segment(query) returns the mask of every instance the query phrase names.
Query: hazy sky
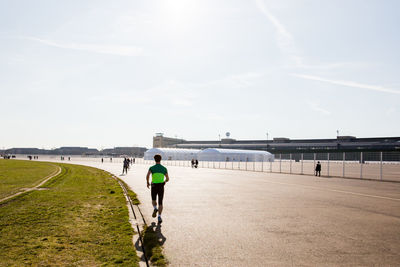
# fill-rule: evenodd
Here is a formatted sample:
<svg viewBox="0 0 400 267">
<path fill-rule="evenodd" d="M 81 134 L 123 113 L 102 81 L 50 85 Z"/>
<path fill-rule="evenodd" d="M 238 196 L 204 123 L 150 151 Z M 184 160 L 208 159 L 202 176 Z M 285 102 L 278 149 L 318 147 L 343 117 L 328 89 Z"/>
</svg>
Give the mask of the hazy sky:
<svg viewBox="0 0 400 267">
<path fill-rule="evenodd" d="M 86 146 L 100 148 L 137 145 L 151 147 L 153 135 L 157 132 L 190 140 L 217 139 L 228 131 L 236 139 L 265 139 L 268 131 L 269 137 L 310 138 L 335 138 L 337 128 L 341 135 L 353 135 L 358 137 L 400 136 L 400 1 L 380 0 L 216 0 L 102 1 L 62 0 L 0 0 L 0 86 L 1 102 L 0 125 L 0 147 L 33 147 Z"/>
</svg>

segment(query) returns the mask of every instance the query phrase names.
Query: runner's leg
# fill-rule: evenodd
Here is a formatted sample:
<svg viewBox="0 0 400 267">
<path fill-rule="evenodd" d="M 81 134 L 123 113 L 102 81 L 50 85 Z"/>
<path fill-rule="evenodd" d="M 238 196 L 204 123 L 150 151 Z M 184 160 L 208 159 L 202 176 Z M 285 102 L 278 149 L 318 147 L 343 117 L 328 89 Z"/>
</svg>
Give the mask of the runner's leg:
<svg viewBox="0 0 400 267">
<path fill-rule="evenodd" d="M 158 191 L 158 202 L 159 206 L 158 211 L 160 216 L 162 213 L 163 208 L 163 204 L 164 188 L 164 184 L 163 184 L 161 185 L 160 186 L 160 187 Z"/>
</svg>

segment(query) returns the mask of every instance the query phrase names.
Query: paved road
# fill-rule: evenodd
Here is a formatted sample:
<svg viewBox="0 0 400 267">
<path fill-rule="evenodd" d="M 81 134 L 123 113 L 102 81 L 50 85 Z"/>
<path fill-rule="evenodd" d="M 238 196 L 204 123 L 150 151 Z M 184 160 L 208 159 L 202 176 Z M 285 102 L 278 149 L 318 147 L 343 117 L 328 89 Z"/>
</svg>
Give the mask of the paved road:
<svg viewBox="0 0 400 267">
<path fill-rule="evenodd" d="M 172 266 L 326 266 L 341 265 L 374 266 L 398 266 L 400 259 L 400 184 L 380 182 L 281 174 L 207 169 L 196 169 L 168 166 L 171 180 L 166 186 L 165 206 L 161 231 L 165 239 L 164 245 L 166 254 Z M 121 176 L 139 196 L 147 223 L 155 221 L 151 216 L 152 209 L 149 190 L 145 186 L 145 176 L 149 165 L 135 165 L 126 176 Z M 122 164 L 70 161 L 104 169 L 117 175 L 121 174 Z"/>
</svg>

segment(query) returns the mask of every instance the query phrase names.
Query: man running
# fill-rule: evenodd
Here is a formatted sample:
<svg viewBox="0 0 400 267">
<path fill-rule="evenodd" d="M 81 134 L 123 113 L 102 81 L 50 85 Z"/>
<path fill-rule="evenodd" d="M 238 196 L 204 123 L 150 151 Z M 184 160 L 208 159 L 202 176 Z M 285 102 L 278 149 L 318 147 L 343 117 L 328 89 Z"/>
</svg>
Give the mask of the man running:
<svg viewBox="0 0 400 267">
<path fill-rule="evenodd" d="M 166 168 L 160 164 L 162 157 L 158 154 L 153 157 L 157 165 L 150 167 L 148 172 L 146 176 L 147 184 L 148 189 L 150 186 L 149 180 L 150 174 L 152 175 L 151 190 L 152 203 L 154 208 L 153 212 L 152 217 L 155 218 L 158 211 L 158 222 L 160 223 L 162 222 L 161 213 L 162 215 L 163 205 L 164 187 L 165 183 L 169 181 L 168 173 Z M 157 205 L 156 199 L 158 195 L 158 210 Z"/>
</svg>

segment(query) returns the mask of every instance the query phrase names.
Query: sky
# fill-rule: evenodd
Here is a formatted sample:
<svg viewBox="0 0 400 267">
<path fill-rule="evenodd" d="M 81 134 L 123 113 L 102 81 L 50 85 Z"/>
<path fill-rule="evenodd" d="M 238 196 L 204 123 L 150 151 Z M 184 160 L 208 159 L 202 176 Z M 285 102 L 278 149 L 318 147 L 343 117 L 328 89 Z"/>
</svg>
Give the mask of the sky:
<svg viewBox="0 0 400 267">
<path fill-rule="evenodd" d="M 51 148 L 63 146 L 82 146 L 101 149 L 119 146 L 140 146 L 151 147 L 154 134 L 160 132 L 167 136 L 193 140 L 217 140 L 229 131 L 234 139 L 262 139 L 278 137 L 297 138 L 336 138 L 336 134 L 363 137 L 400 136 L 400 15 L 400 1 L 394 0 L 217 0 L 128 0 L 79 0 L 0 0 L 0 148 L 25 147 Z"/>
</svg>

